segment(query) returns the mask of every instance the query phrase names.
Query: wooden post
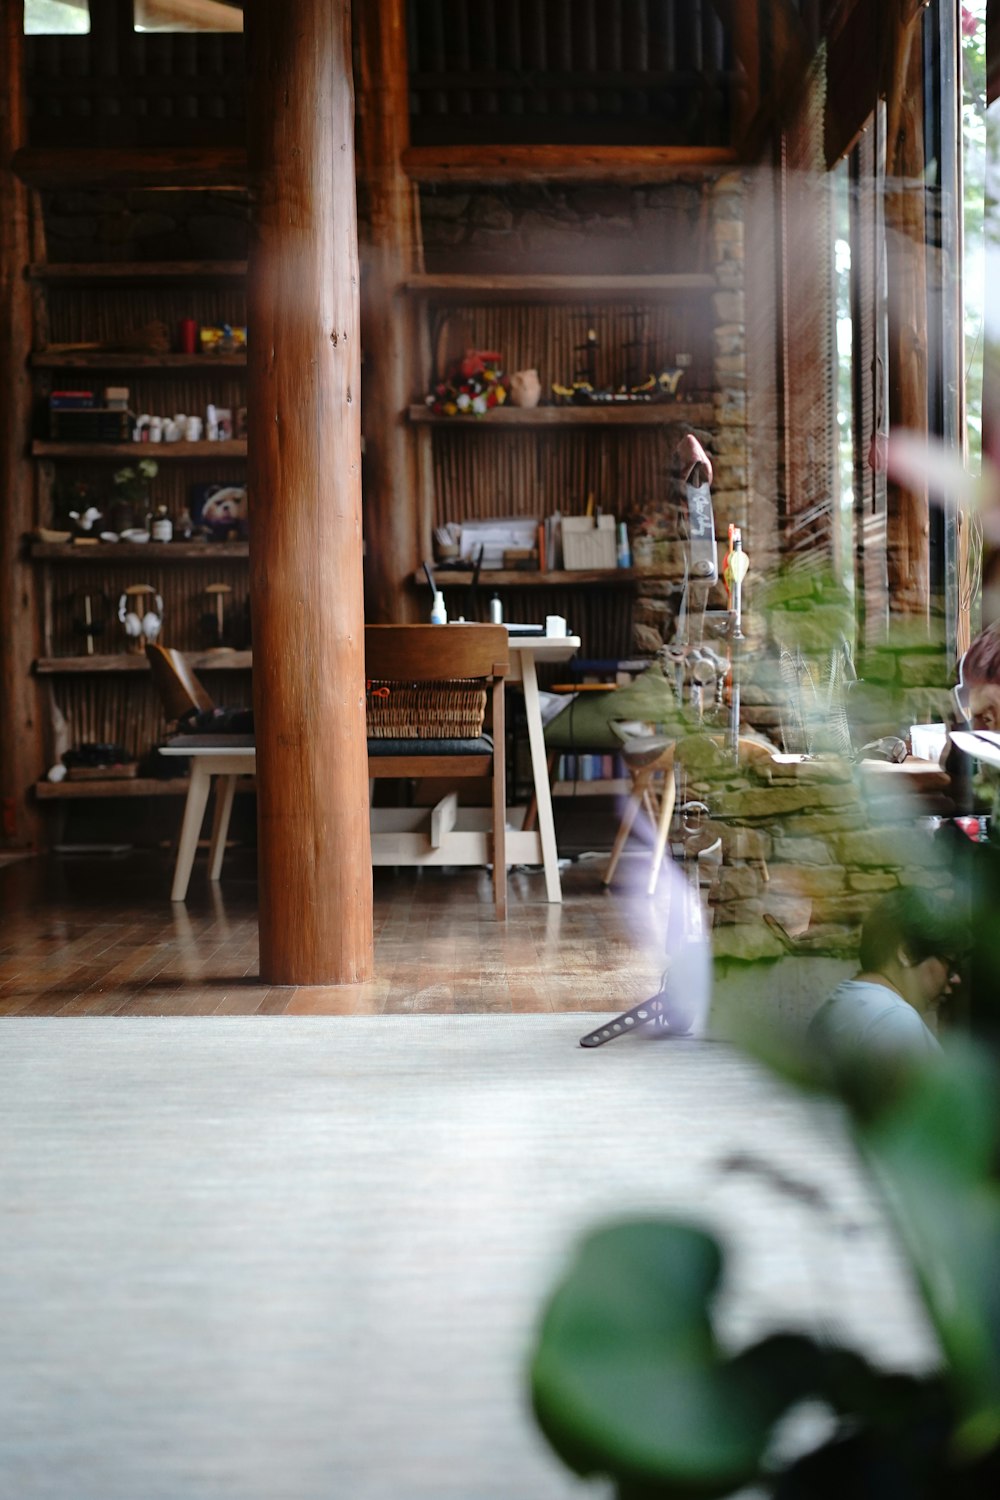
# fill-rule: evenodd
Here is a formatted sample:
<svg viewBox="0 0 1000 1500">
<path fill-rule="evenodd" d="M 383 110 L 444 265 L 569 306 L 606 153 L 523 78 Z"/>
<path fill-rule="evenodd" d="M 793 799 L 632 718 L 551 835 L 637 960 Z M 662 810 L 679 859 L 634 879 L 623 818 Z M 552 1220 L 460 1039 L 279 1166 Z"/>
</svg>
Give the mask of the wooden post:
<svg viewBox="0 0 1000 1500">
<path fill-rule="evenodd" d="M 996 482 L 1000 471 L 1000 289 L 987 275 L 985 290 L 985 323 L 982 410 L 982 438 L 984 473 L 991 464 L 993 477 L 984 494 L 981 624 L 984 628 L 1000 620 L 1000 491 Z M 993 119 L 998 113 L 997 100 L 1000 96 L 1000 0 L 988 0 L 986 16 L 987 98 Z M 994 194 L 987 194 L 985 236 L 988 246 L 1000 243 L 1000 207 Z M 987 131 L 986 160 L 987 180 L 1000 168 L 994 131 Z"/>
<path fill-rule="evenodd" d="M 283 0 L 283 4 L 248 6 L 248 156 L 253 204 L 248 275 L 248 481 L 250 501 L 250 567 L 258 789 L 260 974 L 270 984 L 356 983 L 372 977 L 372 881 L 366 752 L 360 456 L 360 359 L 350 0 Z"/>
<path fill-rule="evenodd" d="M 887 96 L 887 160 L 885 206 L 889 371 L 889 431 L 902 429 L 926 439 L 928 432 L 928 340 L 926 286 L 924 156 L 921 123 L 923 76 L 920 40 L 923 11 L 914 12 L 908 3 L 888 8 L 890 39 Z M 926 485 L 917 489 L 894 482 L 890 473 L 888 488 L 888 575 L 890 614 L 927 616 L 930 603 L 929 501 Z"/>
<path fill-rule="evenodd" d="M 33 570 L 23 554 L 22 535 L 33 527 L 33 472 L 27 455 L 31 426 L 31 389 L 27 362 L 32 340 L 31 295 L 23 270 L 30 258 L 28 190 L 14 175 L 11 165 L 13 153 L 27 141 L 23 65 L 23 0 L 0 0 L 0 204 L 0 502 L 0 832 L 0 843 L 10 847 L 31 847 L 39 842 L 40 821 L 28 791 L 43 769 L 43 746 L 37 694 L 30 667 L 37 653 L 38 624 Z"/>
<path fill-rule="evenodd" d="M 365 248 L 362 279 L 364 366 L 366 605 L 368 619 L 374 623 L 392 623 L 414 618 L 415 601 L 408 583 L 419 560 L 415 453 L 405 414 L 419 384 L 429 379 L 430 372 L 414 372 L 415 333 L 413 304 L 399 285 L 412 270 L 416 230 L 415 190 L 400 161 L 409 144 L 409 102 L 405 0 L 362 0 L 355 5 L 361 78 L 360 125 L 361 158 L 370 212 L 371 238 Z"/>
</svg>

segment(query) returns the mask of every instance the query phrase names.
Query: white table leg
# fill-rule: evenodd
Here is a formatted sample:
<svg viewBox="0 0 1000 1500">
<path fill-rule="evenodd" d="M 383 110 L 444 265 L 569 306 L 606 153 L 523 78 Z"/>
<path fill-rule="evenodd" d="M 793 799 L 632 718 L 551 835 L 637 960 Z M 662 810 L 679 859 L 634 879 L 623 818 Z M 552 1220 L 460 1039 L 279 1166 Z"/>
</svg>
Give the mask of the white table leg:
<svg viewBox="0 0 1000 1500">
<path fill-rule="evenodd" d="M 522 654 L 522 685 L 537 808 L 538 833 L 540 838 L 548 902 L 561 902 L 561 889 L 552 805 L 535 662 L 531 651 Z"/>
<path fill-rule="evenodd" d="M 185 900 L 209 793 L 212 773 L 197 756 L 192 759 L 189 785 L 180 835 L 171 898 L 172 902 Z"/>
<path fill-rule="evenodd" d="M 225 775 L 216 778 L 216 798 L 209 855 L 209 880 L 216 883 L 220 880 L 237 779 L 235 775 Z"/>
</svg>

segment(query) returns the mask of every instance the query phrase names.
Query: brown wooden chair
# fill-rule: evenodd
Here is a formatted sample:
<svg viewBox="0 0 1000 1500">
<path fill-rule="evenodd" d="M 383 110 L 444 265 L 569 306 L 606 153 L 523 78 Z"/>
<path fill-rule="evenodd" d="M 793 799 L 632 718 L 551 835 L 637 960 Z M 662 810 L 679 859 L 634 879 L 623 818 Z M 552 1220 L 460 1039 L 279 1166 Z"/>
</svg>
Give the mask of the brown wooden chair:
<svg viewBox="0 0 1000 1500">
<path fill-rule="evenodd" d="M 480 827 L 481 809 L 459 809 L 457 793 L 449 791 L 433 809 L 373 810 L 372 852 L 373 864 L 492 864 L 497 919 L 506 918 L 506 841 L 504 679 L 509 669 L 508 634 L 503 626 L 367 626 L 366 631 L 366 673 L 369 681 L 368 746 L 370 780 L 491 778 L 491 809 L 488 821 Z M 237 776 L 254 773 L 253 735 L 207 734 L 178 735 L 162 753 L 188 755 L 192 760 L 192 780 L 179 843 L 172 899 L 185 899 L 212 778 L 221 778 L 210 845 L 209 879 L 220 879 L 227 830 Z M 178 720 L 192 709 L 212 711 L 213 702 L 177 650 L 151 645 L 147 650 L 154 679 L 168 717 Z M 492 705 L 492 738 L 483 734 L 486 702 Z"/>
<path fill-rule="evenodd" d="M 476 828 L 475 809 L 459 809 L 456 791 L 449 792 L 429 813 L 429 824 L 419 829 L 412 813 L 373 815 L 372 851 L 374 864 L 492 864 L 496 918 L 506 918 L 506 841 L 504 680 L 509 670 L 509 637 L 503 625 L 371 625 L 365 631 L 366 676 L 368 680 L 368 746 L 370 778 L 445 779 L 487 777 L 491 780 L 491 815 L 488 829 Z M 487 701 L 492 707 L 491 736 L 482 734 Z M 426 822 L 425 811 L 415 815 Z"/>
<path fill-rule="evenodd" d="M 210 695 L 187 664 L 182 653 L 173 648 L 147 643 L 146 652 L 154 685 L 160 697 L 168 721 L 179 720 L 193 710 L 198 712 L 213 711 L 215 705 Z"/>
</svg>

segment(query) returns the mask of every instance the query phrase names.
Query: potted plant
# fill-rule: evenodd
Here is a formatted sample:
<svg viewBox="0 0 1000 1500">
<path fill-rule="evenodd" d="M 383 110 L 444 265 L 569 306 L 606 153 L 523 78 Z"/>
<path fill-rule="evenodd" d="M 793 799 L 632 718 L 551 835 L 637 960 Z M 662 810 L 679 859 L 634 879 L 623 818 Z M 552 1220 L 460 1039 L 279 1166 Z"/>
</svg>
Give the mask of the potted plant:
<svg viewBox="0 0 1000 1500">
<path fill-rule="evenodd" d="M 150 508 L 151 482 L 158 474 L 158 465 L 155 460 L 144 458 L 133 464 L 127 465 L 115 471 L 112 478 L 113 488 L 113 498 L 111 512 L 111 529 L 119 534 L 133 528 L 147 529 L 147 520 Z"/>
</svg>

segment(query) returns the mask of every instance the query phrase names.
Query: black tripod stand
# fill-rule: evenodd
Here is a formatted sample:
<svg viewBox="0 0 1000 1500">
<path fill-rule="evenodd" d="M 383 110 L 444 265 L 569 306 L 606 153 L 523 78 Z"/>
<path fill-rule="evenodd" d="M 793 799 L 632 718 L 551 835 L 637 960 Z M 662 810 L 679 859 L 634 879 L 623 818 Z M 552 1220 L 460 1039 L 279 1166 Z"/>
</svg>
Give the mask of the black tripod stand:
<svg viewBox="0 0 1000 1500">
<path fill-rule="evenodd" d="M 686 876 L 674 875 L 677 887 L 672 898 L 681 902 L 680 920 L 673 935 L 668 931 L 668 946 L 676 949 L 668 958 L 657 993 L 581 1038 L 581 1047 L 594 1048 L 630 1032 L 679 1037 L 691 1035 L 703 1007 L 699 984 L 708 985 L 708 974 L 699 975 L 698 964 L 684 964 L 684 957 L 705 953 L 707 946 L 706 926 L 700 892 L 699 858 L 719 849 L 719 840 L 701 825 L 709 810 L 702 802 L 688 802 L 680 809 L 685 827 L 685 862 L 690 870 Z M 675 868 L 668 859 L 667 871 Z"/>
</svg>

